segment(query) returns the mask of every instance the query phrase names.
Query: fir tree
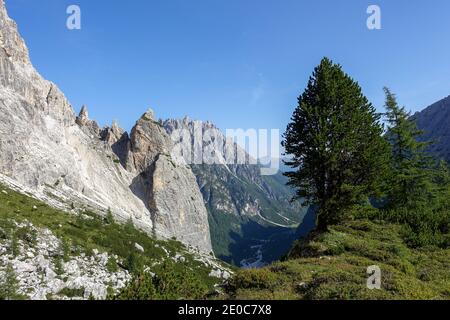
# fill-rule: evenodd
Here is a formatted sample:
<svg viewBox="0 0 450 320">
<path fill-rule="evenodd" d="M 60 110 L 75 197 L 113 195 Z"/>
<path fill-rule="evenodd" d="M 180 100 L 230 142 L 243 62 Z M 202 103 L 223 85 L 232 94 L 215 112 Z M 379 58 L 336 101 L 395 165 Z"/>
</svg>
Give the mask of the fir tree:
<svg viewBox="0 0 450 320">
<path fill-rule="evenodd" d="M 420 142 L 419 139 L 423 132 L 417 128 L 416 124 L 404 107 L 399 106 L 395 96 L 388 88 L 384 88 L 386 96 L 386 121 L 388 125 L 386 136 L 392 147 L 391 166 L 391 174 L 389 179 L 387 196 L 388 200 L 388 206 L 391 208 L 411 208 L 416 207 L 419 203 L 426 204 L 431 201 L 436 190 L 434 190 L 433 177 L 434 164 L 433 160 L 426 151 L 429 142 Z"/>
<path fill-rule="evenodd" d="M 341 66 L 335 64 L 325 57 L 315 69 L 304 92 L 298 99 L 298 105 L 287 128 L 283 142 L 286 152 L 292 158 L 285 163 L 296 170 L 285 174 L 289 179 L 289 184 L 297 188 L 297 197 L 306 199 L 308 204 L 318 205 L 317 226 L 320 231 L 326 229 L 327 225 L 339 222 L 347 209 L 377 193 L 382 178 L 387 170 L 389 150 L 389 146 L 382 137 L 383 129 L 380 119 L 373 106 L 363 94 L 359 85 L 343 71 Z"/>
</svg>

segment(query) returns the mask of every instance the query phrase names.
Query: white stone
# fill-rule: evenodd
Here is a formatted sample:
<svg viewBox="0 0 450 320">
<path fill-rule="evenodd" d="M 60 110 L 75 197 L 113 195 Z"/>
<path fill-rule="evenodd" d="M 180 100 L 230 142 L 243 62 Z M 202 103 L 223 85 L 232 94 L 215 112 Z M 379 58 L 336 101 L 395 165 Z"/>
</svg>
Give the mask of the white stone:
<svg viewBox="0 0 450 320">
<path fill-rule="evenodd" d="M 27 273 L 31 273 L 35 271 L 36 271 L 36 267 L 33 264 L 21 261 L 17 261 L 14 263 L 15 271 L 20 274 Z"/>
<path fill-rule="evenodd" d="M 143 252 L 144 252 L 144 248 L 140 245 L 137 243 L 135 243 L 135 247 L 138 251 Z"/>
</svg>

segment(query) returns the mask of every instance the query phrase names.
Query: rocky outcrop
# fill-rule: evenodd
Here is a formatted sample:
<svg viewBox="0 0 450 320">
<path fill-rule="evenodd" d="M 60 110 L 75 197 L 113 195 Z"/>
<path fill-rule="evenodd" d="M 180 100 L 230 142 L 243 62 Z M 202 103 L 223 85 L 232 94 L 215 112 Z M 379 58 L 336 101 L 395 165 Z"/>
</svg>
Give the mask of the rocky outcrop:
<svg viewBox="0 0 450 320">
<path fill-rule="evenodd" d="M 196 183 L 190 184 L 194 178 L 190 169 L 182 166 L 170 167 L 170 140 L 162 129 L 153 119 L 153 115 L 147 112 L 137 123 L 130 136 L 115 123 L 109 128 L 100 129 L 97 123 L 89 118 L 87 107 L 83 107 L 77 118 L 74 113 L 71 105 L 56 85 L 43 79 L 32 66 L 25 44 L 19 34 L 15 23 L 7 16 L 4 1 L 0 1 L 0 174 L 31 190 L 38 198 L 53 197 L 56 201 L 70 209 L 83 207 L 100 212 L 111 211 L 118 221 L 132 220 L 135 225 L 146 231 L 167 238 L 176 237 L 206 252 L 211 250 L 207 214 Z M 163 180 L 166 176 L 179 177 L 180 183 Z M 152 189 L 155 184 L 159 189 Z"/>
<path fill-rule="evenodd" d="M 154 111 L 148 110 L 137 122 L 133 129 L 128 143 L 129 149 L 127 158 L 124 164 L 129 171 L 138 173 L 131 186 L 132 191 L 144 201 L 151 214 L 152 222 L 157 233 L 168 233 L 182 242 L 195 244 L 205 250 L 212 251 L 207 212 L 199 189 L 196 183 L 195 177 L 189 167 L 172 159 L 170 154 L 173 146 L 170 138 L 160 123 L 154 120 Z M 208 232 L 204 232 L 206 226 Z"/>
<path fill-rule="evenodd" d="M 113 260 L 115 264 L 121 262 L 118 256 L 99 252 L 95 248 L 90 256 L 81 251 L 77 256 L 69 256 L 64 260 L 64 255 L 62 241 L 55 236 L 50 230 L 37 228 L 30 223 L 16 223 L 16 228 L 25 230 L 29 233 L 26 241 L 19 241 L 12 251 L 11 240 L 0 239 L 0 279 L 6 279 L 8 270 L 17 279 L 18 293 L 23 295 L 33 300 L 41 300 L 54 299 L 58 300 L 75 299 L 87 299 L 91 298 L 104 300 L 107 296 L 108 289 L 116 292 L 125 286 L 131 279 L 131 275 L 125 270 L 109 271 L 107 265 Z"/>
</svg>

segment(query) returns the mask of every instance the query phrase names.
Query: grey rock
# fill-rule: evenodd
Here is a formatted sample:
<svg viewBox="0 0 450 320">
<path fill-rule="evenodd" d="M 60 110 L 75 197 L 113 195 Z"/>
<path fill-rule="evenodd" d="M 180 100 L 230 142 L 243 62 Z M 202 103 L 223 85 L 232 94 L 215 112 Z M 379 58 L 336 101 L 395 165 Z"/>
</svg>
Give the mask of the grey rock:
<svg viewBox="0 0 450 320">
<path fill-rule="evenodd" d="M 3 0 L 0 0 L 0 137 L 0 182 L 5 183 L 61 209 L 70 210 L 71 203 L 105 214 L 110 207 L 117 222 L 125 222 L 130 219 L 139 228 L 149 233 L 155 232 L 159 236 L 167 238 L 173 237 L 206 251 L 211 250 L 207 212 L 200 192 L 191 169 L 184 166 L 173 166 L 170 157 L 171 141 L 161 124 L 154 120 L 154 112 L 150 109 L 138 121 L 129 136 L 114 122 L 111 128 L 100 129 L 97 123 L 89 118 L 88 108 L 84 106 L 76 117 L 69 102 L 56 85 L 42 78 L 31 64 L 26 45 L 18 33 L 16 24 L 8 17 Z M 180 181 L 168 181 L 166 174 Z M 48 250 L 52 256 L 56 253 L 51 246 Z"/>
<path fill-rule="evenodd" d="M 16 261 L 14 264 L 14 268 L 16 272 L 16 273 L 20 274 L 27 273 L 31 273 L 35 271 L 36 271 L 36 267 L 33 264 L 22 261 Z"/>
<path fill-rule="evenodd" d="M 140 245 L 138 243 L 134 243 L 136 244 L 134 245 L 137 250 L 143 253 L 144 252 L 144 248 Z"/>
<path fill-rule="evenodd" d="M 50 268 L 48 266 L 45 270 L 45 276 L 48 278 L 46 279 L 52 280 L 56 277 L 56 273 Z"/>
</svg>

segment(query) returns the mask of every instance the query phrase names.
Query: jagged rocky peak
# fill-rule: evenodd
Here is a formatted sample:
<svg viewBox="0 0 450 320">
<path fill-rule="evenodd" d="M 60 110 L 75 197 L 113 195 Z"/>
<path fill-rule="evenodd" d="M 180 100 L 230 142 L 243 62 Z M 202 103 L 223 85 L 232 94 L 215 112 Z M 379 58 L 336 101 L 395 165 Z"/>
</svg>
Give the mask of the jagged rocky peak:
<svg viewBox="0 0 450 320">
<path fill-rule="evenodd" d="M 9 59 L 14 60 L 12 61 L 23 63 L 21 64 L 31 65 L 29 57 L 29 53 L 24 41 L 19 35 L 17 31 L 17 25 L 13 20 L 8 17 L 7 12 L 5 6 L 4 0 L 0 0 L 0 45 L 3 51 Z"/>
<path fill-rule="evenodd" d="M 132 219 L 135 225 L 145 231 L 166 238 L 174 237 L 206 252 L 211 251 L 211 245 L 207 212 L 193 174 L 189 167 L 175 165 L 170 157 L 171 141 L 161 124 L 155 121 L 153 111 L 148 111 L 137 122 L 130 136 L 114 122 L 111 128 L 100 129 L 97 123 L 89 118 L 87 107 L 83 107 L 77 118 L 70 104 L 56 85 L 42 78 L 30 63 L 27 49 L 17 30 L 16 25 L 7 15 L 3 0 L 0 0 L 0 138 L 0 181 L 8 181 L 19 188 L 52 205 L 69 210 L 72 204 L 77 208 L 87 208 L 99 213 L 106 213 L 109 207 L 118 222 Z"/>
<path fill-rule="evenodd" d="M 155 117 L 153 109 L 150 108 L 143 114 L 142 119 L 149 121 L 150 120 L 155 120 Z"/>
<path fill-rule="evenodd" d="M 76 119 L 76 123 L 82 128 L 85 128 L 89 131 L 87 132 L 94 135 L 97 137 L 100 133 L 100 128 L 97 122 L 89 119 L 89 115 L 88 111 L 87 106 L 83 105 L 80 111 L 79 115 Z"/>
<path fill-rule="evenodd" d="M 113 146 L 117 143 L 123 140 L 124 141 L 128 141 L 129 139 L 128 134 L 125 130 L 120 127 L 116 120 L 113 120 L 111 127 L 107 127 L 103 128 L 100 134 L 102 140 L 106 142 L 111 146 Z"/>
<path fill-rule="evenodd" d="M 158 155 L 163 154 L 167 155 L 170 154 L 171 146 L 171 140 L 159 123 L 154 121 L 154 112 L 150 108 L 137 122 L 131 131 L 130 140 L 131 158 L 129 162 L 135 170 L 141 172 L 145 170 L 156 161 Z"/>
<path fill-rule="evenodd" d="M 207 121 L 193 120 L 186 117 L 182 119 L 169 119 L 163 122 L 163 126 L 166 131 L 171 137 L 172 141 L 179 146 L 176 150 L 189 150 L 191 147 L 191 154 L 186 155 L 185 152 L 179 156 L 184 157 L 185 161 L 189 163 L 202 164 L 217 164 L 226 165 L 231 170 L 235 170 L 235 164 L 245 164 L 256 163 L 255 160 L 250 158 L 246 151 L 235 143 L 233 138 L 227 137 L 212 121 Z"/>
<path fill-rule="evenodd" d="M 77 124 L 78 124 L 81 126 L 85 125 L 89 120 L 89 116 L 87 107 L 84 105 L 83 105 L 80 111 L 79 115 L 76 120 Z"/>
<path fill-rule="evenodd" d="M 113 120 L 111 129 L 112 133 L 118 137 L 120 137 L 124 132 L 124 130 L 123 129 L 119 127 L 118 122 L 115 120 Z"/>
</svg>

